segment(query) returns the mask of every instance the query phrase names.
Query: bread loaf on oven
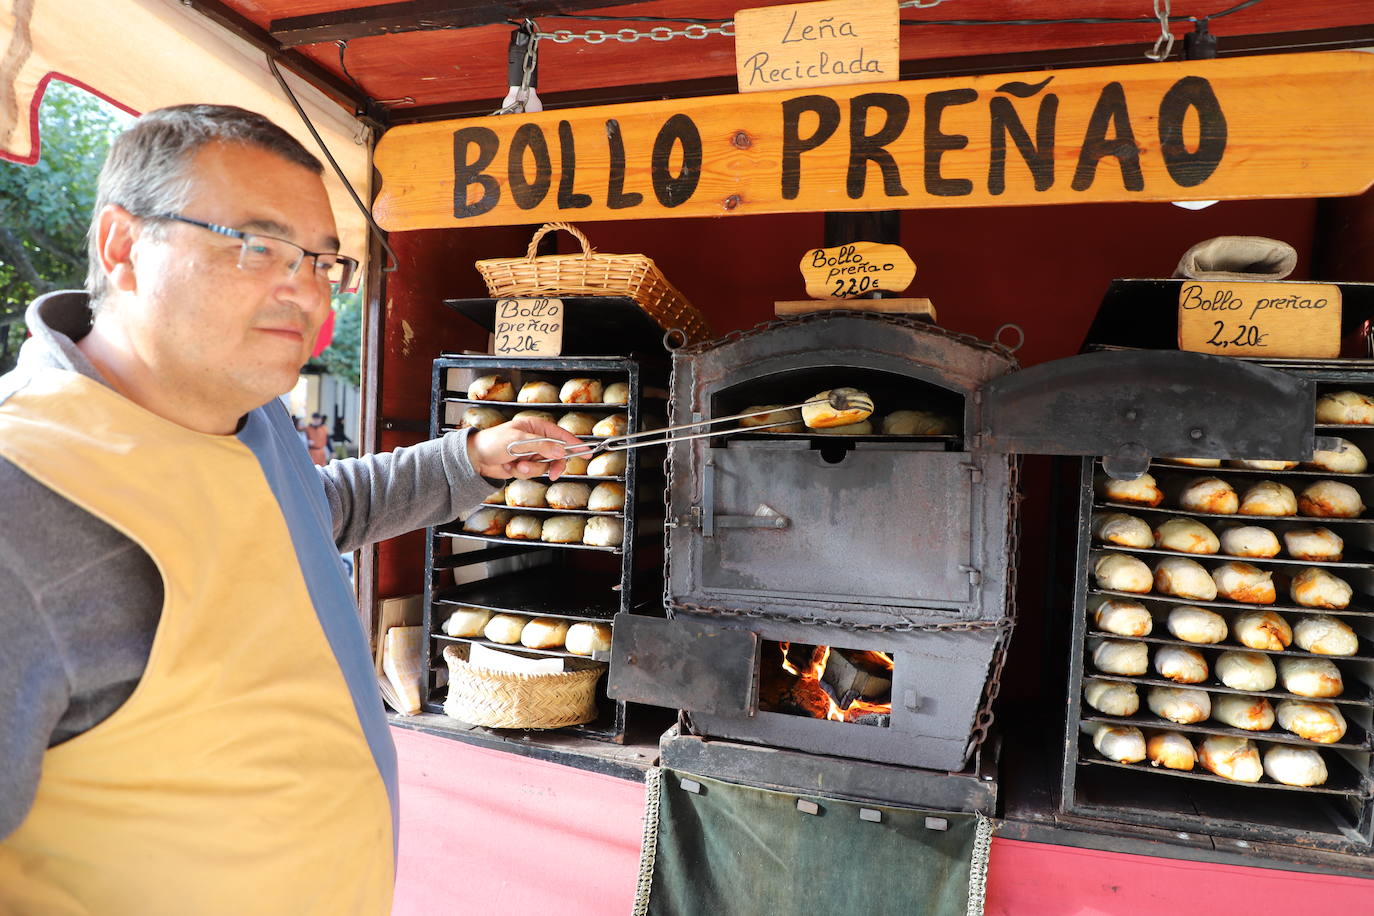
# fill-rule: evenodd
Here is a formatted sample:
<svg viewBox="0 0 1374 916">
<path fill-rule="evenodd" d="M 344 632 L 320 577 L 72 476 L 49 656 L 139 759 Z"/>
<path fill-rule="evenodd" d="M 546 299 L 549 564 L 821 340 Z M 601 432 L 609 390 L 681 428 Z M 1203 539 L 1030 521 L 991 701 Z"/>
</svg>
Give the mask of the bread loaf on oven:
<svg viewBox="0 0 1374 916">
<path fill-rule="evenodd" d="M 1218 776 L 1232 780 L 1250 783 L 1258 782 L 1263 774 L 1262 766 L 1257 747 L 1253 741 L 1245 738 L 1220 735 L 1211 735 L 1203 740 L 1198 752 L 1198 757 L 1204 768 Z"/>
<path fill-rule="evenodd" d="M 1215 666 L 1217 677 L 1225 686 L 1240 690 L 1265 691 L 1274 689 L 1277 677 L 1273 661 L 1265 654 L 1257 652 L 1227 651 L 1218 656 Z"/>
<path fill-rule="evenodd" d="M 1191 771 L 1196 764 L 1196 752 L 1191 742 L 1181 733 L 1169 731 L 1151 733 L 1147 742 L 1147 755 L 1152 765 L 1176 770 Z"/>
<path fill-rule="evenodd" d="M 1233 556 L 1253 558 L 1270 558 L 1278 555 L 1280 551 L 1279 541 L 1274 532 L 1267 528 L 1254 525 L 1232 525 L 1222 529 L 1219 539 L 1222 553 Z"/>
<path fill-rule="evenodd" d="M 1154 535 L 1149 526 L 1143 519 L 1124 513 L 1095 513 L 1092 518 L 1092 531 L 1098 541 L 1124 547 L 1148 549 L 1154 546 Z"/>
<path fill-rule="evenodd" d="M 1307 464 L 1310 468 L 1336 473 L 1364 473 L 1368 466 L 1367 459 L 1362 450 L 1352 442 L 1340 437 L 1336 437 L 1338 445 L 1335 450 L 1314 450 L 1313 457 Z"/>
<path fill-rule="evenodd" d="M 1293 636 L 1291 627 L 1283 617 L 1274 611 L 1250 611 L 1238 615 L 1232 622 L 1232 636 L 1247 648 L 1271 651 L 1281 651 L 1291 644 Z"/>
<path fill-rule="evenodd" d="M 545 498 L 548 506 L 555 509 L 586 509 L 592 490 L 588 484 L 577 481 L 560 481 L 549 486 L 545 494 Z"/>
<path fill-rule="evenodd" d="M 1262 731 L 1271 728 L 1274 723 L 1275 712 L 1266 698 L 1235 694 L 1219 694 L 1212 699 L 1212 719 L 1230 727 L 1253 731 Z"/>
<path fill-rule="evenodd" d="M 470 399 L 477 400 L 500 401 L 515 401 L 515 391 L 510 379 L 505 376 L 497 374 L 492 374 L 479 377 L 470 384 L 467 395 Z"/>
<path fill-rule="evenodd" d="M 1219 538 L 1210 529 L 1195 519 L 1178 517 L 1166 519 L 1154 530 L 1155 546 L 1163 549 L 1192 554 L 1216 554 L 1220 548 Z"/>
<path fill-rule="evenodd" d="M 1221 642 L 1226 638 L 1228 630 L 1225 619 L 1220 615 L 1212 611 L 1192 606 L 1176 606 L 1169 611 L 1167 619 L 1168 630 L 1174 637 L 1187 642 L 1199 644 L 1213 644 Z"/>
<path fill-rule="evenodd" d="M 1302 527 L 1286 531 L 1283 536 L 1285 548 L 1289 556 L 1295 559 L 1318 561 L 1338 561 L 1342 559 L 1344 543 L 1342 538 L 1330 529 L 1323 527 Z"/>
<path fill-rule="evenodd" d="M 1084 681 L 1084 697 L 1089 706 L 1105 715 L 1118 716 L 1133 716 L 1139 709 L 1139 698 L 1134 684 L 1091 678 Z"/>
<path fill-rule="evenodd" d="M 1205 720 L 1210 716 L 1211 706 L 1209 695 L 1206 691 L 1188 688 L 1152 687 L 1147 691 L 1147 703 L 1149 710 L 1157 716 L 1179 724 L 1192 724 Z"/>
<path fill-rule="evenodd" d="M 1328 777 L 1328 772 L 1320 753 L 1314 749 L 1275 744 L 1270 746 L 1263 754 L 1263 770 L 1270 778 L 1286 785 L 1307 787 L 1325 784 Z"/>
<path fill-rule="evenodd" d="M 495 408 L 480 406 L 472 406 L 465 409 L 459 423 L 460 428 L 487 429 L 501 424 L 506 421 L 505 413 Z"/>
<path fill-rule="evenodd" d="M 1192 600 L 1213 600 L 1217 593 L 1216 584 L 1205 568 L 1193 560 L 1181 557 L 1167 557 L 1160 560 L 1156 565 L 1154 573 L 1154 584 L 1159 593 Z"/>
<path fill-rule="evenodd" d="M 1108 501 L 1148 506 L 1158 506 L 1165 496 L 1153 476 L 1147 473 L 1132 480 L 1119 480 L 1108 478 L 1101 480 L 1097 485 L 1100 496 Z"/>
<path fill-rule="evenodd" d="M 1277 594 L 1270 572 L 1240 561 L 1229 561 L 1213 569 L 1211 575 L 1216 587 L 1216 594 L 1228 600 L 1251 604 L 1271 604 L 1276 600 Z"/>
<path fill-rule="evenodd" d="M 1306 739 L 1319 743 L 1328 744 L 1340 741 L 1345 735 L 1347 724 L 1338 707 L 1332 703 L 1313 701 L 1283 700 L 1278 705 L 1276 716 L 1280 727 Z"/>
<path fill-rule="evenodd" d="M 1343 690 L 1343 679 L 1340 670 L 1332 661 L 1322 658 L 1296 657 L 1279 659 L 1279 671 L 1284 690 L 1290 693 L 1309 698 L 1331 698 L 1340 696 Z"/>
<path fill-rule="evenodd" d="M 1203 477 L 1192 480 L 1180 495 L 1180 505 L 1184 510 L 1217 514 L 1235 514 L 1239 506 L 1239 499 L 1234 489 L 1227 481 L 1214 477 Z"/>
<path fill-rule="evenodd" d="M 1148 650 L 1145 643 L 1115 639 L 1103 639 L 1094 647 L 1092 657 L 1094 666 L 1100 671 L 1107 674 L 1136 676 L 1145 674 L 1148 670 Z"/>
<path fill-rule="evenodd" d="M 565 650 L 576 655 L 589 656 L 597 652 L 607 652 L 611 650 L 612 640 L 612 629 L 610 625 L 579 622 L 569 628 L 565 641 Z"/>
<path fill-rule="evenodd" d="M 1294 644 L 1299 648 L 1318 655 L 1347 656 L 1356 654 L 1358 650 L 1358 639 L 1353 629 L 1343 621 L 1330 615 L 1313 615 L 1299 620 L 1294 628 Z"/>
<path fill-rule="evenodd" d="M 1094 575 L 1099 588 L 1134 593 L 1148 593 L 1151 589 L 1151 575 L 1148 566 L 1137 558 L 1117 553 L 1106 553 L 1099 557 L 1094 566 Z"/>
<path fill-rule="evenodd" d="M 510 539 L 523 540 L 539 540 L 542 533 L 542 520 L 536 516 L 528 515 L 515 515 L 508 522 L 505 529 L 505 536 Z"/>
<path fill-rule="evenodd" d="M 1321 568 L 1310 567 L 1304 569 L 1293 578 L 1290 587 L 1290 594 L 1294 602 L 1304 607 L 1332 609 L 1343 609 L 1348 607 L 1353 596 L 1353 590 L 1347 582 Z"/>
<path fill-rule="evenodd" d="M 1316 402 L 1316 421 L 1321 424 L 1344 425 L 1367 425 L 1374 424 L 1374 399 L 1361 392 L 1346 390 L 1321 395 Z"/>
<path fill-rule="evenodd" d="M 1105 757 L 1120 763 L 1135 763 L 1144 760 L 1146 756 L 1146 747 L 1143 735 L 1136 727 L 1104 724 L 1099 725 L 1094 732 L 1093 741 L 1094 748 Z"/>
<path fill-rule="evenodd" d="M 1285 517 L 1297 514 L 1298 508 L 1297 500 L 1292 490 L 1284 484 L 1275 481 L 1265 480 L 1257 483 L 1247 489 L 1241 498 L 1238 510 L 1239 514 L 1251 516 Z"/>
<path fill-rule="evenodd" d="M 1153 661 L 1156 672 L 1162 677 L 1177 683 L 1196 684 L 1206 681 L 1208 676 L 1208 666 L 1202 654 L 1194 649 L 1169 645 L 1162 645 L 1155 648 Z"/>
<path fill-rule="evenodd" d="M 516 400 L 521 403 L 544 404 L 555 404 L 559 402 L 558 389 L 551 383 L 544 381 L 531 381 L 522 385 Z"/>
<path fill-rule="evenodd" d="M 564 383 L 560 390 L 558 401 L 567 404 L 592 403 L 603 403 L 603 386 L 601 382 L 595 379 L 585 378 L 571 378 Z"/>
<path fill-rule="evenodd" d="M 1116 598 L 1108 598 L 1095 608 L 1094 621 L 1097 629 L 1120 636 L 1145 636 L 1150 634 L 1153 624 L 1152 616 L 1146 607 L 1138 601 Z"/>
<path fill-rule="evenodd" d="M 555 649 L 562 646 L 570 625 L 566 620 L 545 617 L 530 620 L 521 631 L 520 641 L 525 647 L 535 649 Z"/>
<path fill-rule="evenodd" d="M 1332 480 L 1321 480 L 1305 488 L 1298 498 L 1298 508 L 1302 515 L 1311 517 L 1332 518 L 1358 518 L 1366 508 L 1358 491 L 1350 485 Z"/>
</svg>

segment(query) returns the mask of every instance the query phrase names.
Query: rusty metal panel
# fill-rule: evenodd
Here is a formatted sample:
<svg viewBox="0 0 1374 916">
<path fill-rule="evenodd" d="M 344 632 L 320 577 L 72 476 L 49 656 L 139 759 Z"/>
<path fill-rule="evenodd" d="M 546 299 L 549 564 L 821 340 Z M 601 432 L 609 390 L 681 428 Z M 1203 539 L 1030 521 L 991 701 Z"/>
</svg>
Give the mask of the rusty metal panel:
<svg viewBox="0 0 1374 916">
<path fill-rule="evenodd" d="M 621 613 L 613 620 L 612 661 L 606 691 L 613 699 L 734 716 L 747 716 L 753 714 L 760 636 L 749 630 L 723 628 L 709 623 L 685 619 L 669 620 Z"/>
<path fill-rule="evenodd" d="M 854 449 L 834 464 L 804 443 L 793 449 L 756 448 L 745 442 L 710 451 L 704 470 L 713 499 L 707 502 L 703 529 L 714 528 L 700 549 L 699 581 L 707 597 L 716 592 L 750 592 L 814 600 L 830 595 L 847 602 L 870 602 L 883 605 L 947 606 L 968 604 L 973 590 L 968 572 L 971 562 L 971 477 L 966 453 Z M 744 526 L 736 521 L 782 521 L 783 527 Z"/>
<path fill-rule="evenodd" d="M 1314 441 L 1315 382 L 1238 359 L 1190 353 L 1157 351 L 1113 351 L 1085 354 L 1049 362 L 995 379 L 984 386 L 981 446 L 999 452 L 1102 456 L 1112 476 L 1134 477 L 1143 472 L 1151 457 L 1164 456 L 1302 460 L 1311 457 Z"/>
</svg>

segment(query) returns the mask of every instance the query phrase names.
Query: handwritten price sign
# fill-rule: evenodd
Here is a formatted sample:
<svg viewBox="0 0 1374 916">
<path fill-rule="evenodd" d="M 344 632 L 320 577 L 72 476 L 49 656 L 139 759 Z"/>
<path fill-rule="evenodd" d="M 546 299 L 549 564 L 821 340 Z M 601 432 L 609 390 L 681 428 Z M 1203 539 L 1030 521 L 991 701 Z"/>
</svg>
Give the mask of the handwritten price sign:
<svg viewBox="0 0 1374 916">
<path fill-rule="evenodd" d="M 1184 281 L 1179 294 L 1179 346 L 1182 350 L 1223 355 L 1284 358 L 1334 358 L 1340 354 L 1341 291 L 1336 285 L 1280 282 L 1216 282 Z"/>
<path fill-rule="evenodd" d="M 496 303 L 494 338 L 494 352 L 498 355 L 523 356 L 556 356 L 561 354 L 565 310 L 561 299 L 540 298 L 536 299 L 499 299 Z"/>
<path fill-rule="evenodd" d="M 877 291 L 899 292 L 911 285 L 917 267 L 905 250 L 896 245 L 867 242 L 857 242 L 835 247 L 809 250 L 802 258 L 800 265 L 808 296 L 819 299 L 840 299 L 853 298 Z"/>
</svg>

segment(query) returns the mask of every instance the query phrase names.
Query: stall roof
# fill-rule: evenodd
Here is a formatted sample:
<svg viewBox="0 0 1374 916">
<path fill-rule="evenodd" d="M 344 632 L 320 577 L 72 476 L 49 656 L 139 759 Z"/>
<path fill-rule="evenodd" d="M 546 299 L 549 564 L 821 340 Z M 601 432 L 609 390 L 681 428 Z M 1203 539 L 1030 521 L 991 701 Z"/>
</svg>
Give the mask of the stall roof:
<svg viewBox="0 0 1374 916">
<path fill-rule="evenodd" d="M 777 5 L 781 0 L 663 0 L 609 4 L 604 0 L 409 0 L 372 5 L 358 0 L 183 0 L 187 5 L 283 54 L 283 61 L 348 105 L 384 124 L 492 113 L 505 93 L 507 48 L 514 22 L 529 16 L 542 32 L 634 29 L 640 32 L 669 23 L 588 20 L 568 17 L 602 16 L 730 20 L 738 8 Z M 923 0 L 901 11 L 901 28 L 903 77 L 1142 61 L 1160 33 L 1153 0 L 1060 0 L 1051 6 L 1035 0 Z M 702 39 L 541 42 L 538 91 L 547 108 L 735 92 L 733 38 L 713 33 Z M 1209 17 L 1221 55 L 1374 46 L 1374 5 L 1365 0 L 1172 0 L 1176 57 L 1183 52 L 1182 36 L 1193 28 L 1188 19 Z M 1102 23 L 1073 22 L 1082 19 L 1134 20 Z M 1053 17 L 1054 23 L 1028 24 L 1011 20 L 1044 20 Z"/>
</svg>

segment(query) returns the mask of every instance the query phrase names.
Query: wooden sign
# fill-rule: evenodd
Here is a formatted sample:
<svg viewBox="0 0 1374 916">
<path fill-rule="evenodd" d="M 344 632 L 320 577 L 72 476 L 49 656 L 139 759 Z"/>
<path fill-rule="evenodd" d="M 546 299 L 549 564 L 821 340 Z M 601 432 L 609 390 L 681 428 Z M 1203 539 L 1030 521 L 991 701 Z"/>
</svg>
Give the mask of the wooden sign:
<svg viewBox="0 0 1374 916">
<path fill-rule="evenodd" d="M 899 292 L 907 288 L 914 278 L 916 266 L 905 250 L 896 245 L 867 242 L 858 242 L 836 247 L 809 250 L 802 258 L 800 268 L 805 281 L 807 294 L 818 299 L 848 299 L 878 291 Z"/>
<path fill-rule="evenodd" d="M 735 14 L 735 46 L 739 92 L 748 92 L 872 82 L 885 82 L 899 79 L 899 18 L 896 0 L 823 0 L 815 2 L 741 10 Z"/>
<path fill-rule="evenodd" d="M 1179 292 L 1179 346 L 1182 350 L 1231 356 L 1333 358 L 1340 353 L 1341 291 L 1336 285 L 1286 282 L 1209 282 L 1186 280 Z"/>
<path fill-rule="evenodd" d="M 523 356 L 556 356 L 561 354 L 565 310 L 561 299 L 540 298 L 498 299 L 495 306 L 494 353 L 498 355 Z"/>
<path fill-rule="evenodd" d="M 386 230 L 776 213 L 1128 201 L 1212 200 L 1270 196 L 1317 197 L 1359 194 L 1374 182 L 1374 124 L 1366 101 L 1374 97 L 1374 55 L 1358 52 L 1321 52 L 909 81 L 660 101 L 405 125 L 387 130 L 374 155 L 383 182 L 373 212 Z"/>
</svg>

